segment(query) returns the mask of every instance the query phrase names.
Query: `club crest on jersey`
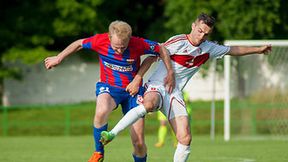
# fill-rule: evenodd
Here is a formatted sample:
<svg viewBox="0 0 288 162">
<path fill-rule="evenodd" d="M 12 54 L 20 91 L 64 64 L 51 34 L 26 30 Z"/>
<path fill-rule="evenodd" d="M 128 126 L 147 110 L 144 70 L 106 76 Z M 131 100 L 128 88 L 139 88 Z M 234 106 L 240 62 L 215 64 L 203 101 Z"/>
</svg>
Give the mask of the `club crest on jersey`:
<svg viewBox="0 0 288 162">
<path fill-rule="evenodd" d="M 139 104 L 143 104 L 143 97 L 141 95 L 137 95 L 137 98 L 136 103 Z"/>
<path fill-rule="evenodd" d="M 154 51 L 155 47 L 155 45 L 150 45 L 150 50 L 153 51 Z"/>
<path fill-rule="evenodd" d="M 187 64 L 185 65 L 188 65 L 188 67 L 193 67 L 194 63 L 194 59 L 197 57 L 195 57 L 193 58 L 185 63 Z"/>
</svg>

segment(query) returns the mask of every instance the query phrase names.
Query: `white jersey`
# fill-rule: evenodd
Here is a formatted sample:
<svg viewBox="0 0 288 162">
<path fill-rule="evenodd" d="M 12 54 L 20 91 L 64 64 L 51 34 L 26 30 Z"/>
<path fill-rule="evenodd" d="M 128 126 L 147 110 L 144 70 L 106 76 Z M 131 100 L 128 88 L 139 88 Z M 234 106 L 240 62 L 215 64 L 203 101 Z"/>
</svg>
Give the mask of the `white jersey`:
<svg viewBox="0 0 288 162">
<path fill-rule="evenodd" d="M 170 56 L 175 75 L 176 86 L 175 89 L 182 90 L 185 86 L 191 77 L 199 70 L 200 66 L 206 62 L 210 58 L 220 58 L 224 56 L 231 48 L 228 46 L 219 45 L 213 42 L 207 41 L 202 42 L 199 46 L 193 46 L 189 40 L 187 35 L 182 34 L 178 35 L 172 37 L 164 43 L 165 47 L 167 48 L 170 53 Z M 165 65 L 161 59 L 157 68 L 157 69 L 152 75 L 148 81 L 154 82 L 158 82 L 165 83 L 163 81 L 167 74 L 167 71 Z"/>
</svg>

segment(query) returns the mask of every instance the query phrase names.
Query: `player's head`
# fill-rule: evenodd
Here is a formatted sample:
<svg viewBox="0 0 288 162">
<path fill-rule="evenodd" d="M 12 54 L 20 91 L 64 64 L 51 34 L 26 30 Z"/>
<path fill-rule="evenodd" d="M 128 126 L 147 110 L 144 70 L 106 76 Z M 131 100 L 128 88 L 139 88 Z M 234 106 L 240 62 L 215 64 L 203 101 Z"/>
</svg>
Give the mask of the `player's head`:
<svg viewBox="0 0 288 162">
<path fill-rule="evenodd" d="M 109 26 L 109 36 L 111 44 L 111 46 L 113 49 L 117 54 L 121 54 L 125 51 L 128 46 L 130 38 L 132 34 L 132 30 L 130 25 L 127 23 L 122 21 L 116 20 L 117 21 L 113 21 Z"/>
<path fill-rule="evenodd" d="M 201 44 L 202 42 L 206 40 L 209 34 L 211 33 L 215 23 L 215 18 L 206 14 L 203 13 L 202 12 L 192 24 L 192 29 L 190 34 L 190 38 L 192 42 L 192 44 L 197 46 Z"/>
</svg>

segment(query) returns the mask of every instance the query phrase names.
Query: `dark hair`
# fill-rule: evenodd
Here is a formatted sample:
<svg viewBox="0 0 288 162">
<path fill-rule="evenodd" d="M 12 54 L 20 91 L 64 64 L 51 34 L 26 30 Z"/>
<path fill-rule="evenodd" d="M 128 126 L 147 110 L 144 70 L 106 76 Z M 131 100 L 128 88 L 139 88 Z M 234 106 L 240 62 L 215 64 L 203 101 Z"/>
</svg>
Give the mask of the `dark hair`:
<svg viewBox="0 0 288 162">
<path fill-rule="evenodd" d="M 213 27 L 215 24 L 215 20 L 216 22 L 215 18 L 204 13 L 202 13 L 197 17 L 197 21 L 202 21 L 207 25 L 210 27 Z"/>
</svg>

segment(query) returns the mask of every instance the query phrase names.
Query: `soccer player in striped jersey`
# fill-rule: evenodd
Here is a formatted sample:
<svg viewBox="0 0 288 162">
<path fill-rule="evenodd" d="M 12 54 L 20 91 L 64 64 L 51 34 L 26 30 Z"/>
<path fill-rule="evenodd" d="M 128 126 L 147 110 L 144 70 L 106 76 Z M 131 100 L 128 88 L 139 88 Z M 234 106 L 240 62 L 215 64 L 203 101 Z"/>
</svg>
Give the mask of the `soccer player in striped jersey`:
<svg viewBox="0 0 288 162">
<path fill-rule="evenodd" d="M 126 112 L 140 104 L 143 100 L 142 96 L 144 92 L 144 87 L 142 87 L 142 78 L 144 74 L 148 69 L 153 61 L 149 61 L 151 57 L 146 58 L 140 67 L 140 56 L 146 54 L 151 54 L 154 56 L 160 56 L 165 63 L 168 73 L 165 80 L 168 91 L 172 91 L 175 85 L 175 80 L 170 58 L 167 50 L 156 42 L 149 40 L 132 36 L 132 29 L 128 23 L 121 21 L 114 21 L 109 26 L 109 33 L 97 34 L 88 38 L 76 40 L 76 41 L 72 43 L 56 56 L 45 58 L 45 65 L 48 70 L 49 69 L 61 63 L 65 57 L 82 49 L 89 49 L 98 53 L 100 65 L 100 81 L 96 83 L 96 94 L 97 98 L 96 105 L 96 110 L 94 118 L 94 131 L 95 151 L 89 161 L 90 162 L 102 162 L 104 159 L 104 149 L 103 145 L 100 141 L 100 133 L 108 128 L 107 120 L 109 115 L 120 104 L 124 115 Z M 133 157 L 135 162 L 145 162 L 147 157 L 147 150 L 144 139 L 144 119 L 142 117 L 132 125 L 130 134 L 134 148 Z"/>
<path fill-rule="evenodd" d="M 138 108 L 133 109 L 126 114 L 110 132 L 104 131 L 101 134 L 103 140 L 107 143 L 111 141 L 119 132 L 132 123 L 143 116 L 148 112 L 159 110 L 166 116 L 175 134 L 178 141 L 178 144 L 174 154 L 174 162 L 183 162 L 187 161 L 190 151 L 190 144 L 192 139 L 186 107 L 183 98 L 182 91 L 189 80 L 209 58 L 221 58 L 225 55 L 240 56 L 251 54 L 267 54 L 272 50 L 271 45 L 267 45 L 258 47 L 231 46 L 223 46 L 207 40 L 208 35 L 211 33 L 215 22 L 214 18 L 206 14 L 201 13 L 192 24 L 192 31 L 188 34 L 183 34 L 174 36 L 169 39 L 164 44 L 170 53 L 170 56 L 175 75 L 176 87 L 172 93 L 167 92 L 164 87 L 163 80 L 164 77 L 167 73 L 161 60 L 158 67 L 145 85 L 146 89 L 144 96 L 143 105 L 139 105 Z"/>
</svg>

